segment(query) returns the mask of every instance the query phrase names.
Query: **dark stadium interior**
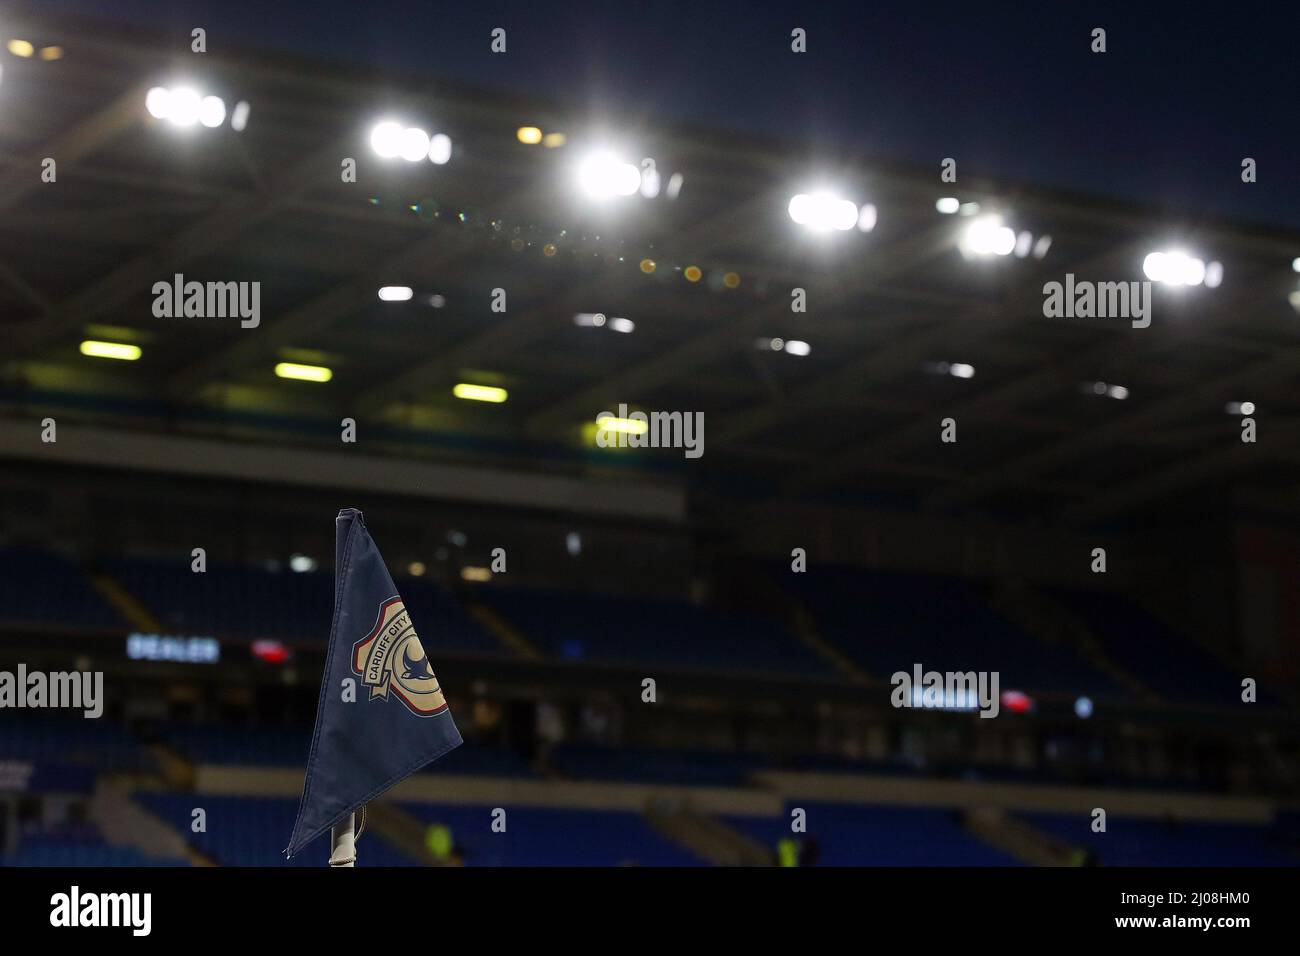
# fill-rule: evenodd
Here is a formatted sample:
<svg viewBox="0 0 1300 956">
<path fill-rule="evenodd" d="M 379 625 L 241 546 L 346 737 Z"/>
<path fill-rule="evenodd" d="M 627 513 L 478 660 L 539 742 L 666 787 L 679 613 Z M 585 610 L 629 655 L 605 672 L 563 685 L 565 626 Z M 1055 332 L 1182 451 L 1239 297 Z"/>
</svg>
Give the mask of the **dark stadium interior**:
<svg viewBox="0 0 1300 956">
<path fill-rule="evenodd" d="M 0 22 L 1 39 L 28 35 L 67 49 L 56 61 L 0 52 L 0 462 L 0 667 L 104 672 L 104 716 L 0 713 L 0 865 L 324 865 L 323 842 L 286 862 L 335 601 L 333 516 L 344 506 L 363 510 L 441 682 L 466 744 L 373 804 L 357 865 L 1296 865 L 1300 860 L 1300 333 L 1300 233 L 988 177 L 941 185 L 934 170 L 860 153 L 835 156 L 834 183 L 879 213 L 829 242 L 797 231 L 786 206 L 810 173 L 828 167 L 806 144 L 647 119 L 618 132 L 680 190 L 592 206 L 568 186 L 577 149 L 611 131 L 574 105 L 298 56 L 220 47 L 202 60 L 205 90 L 252 106 L 248 125 L 178 131 L 145 111 L 147 90 L 193 70 L 186 44 L 161 32 L 27 10 Z M 1144 254 L 1174 237 L 1221 263 L 1221 285 L 1154 290 L 1155 321 L 1043 317 L 1044 282 L 1140 280 Z M 893 707 L 890 676 L 923 668 L 1000 673 L 1002 712 L 988 721 L 965 707 Z M 618 407 L 703 413 L 703 450 L 597 447 L 591 426 Z M 155 315 L 155 282 L 260 281 L 261 322 Z M 370 125 L 383 114 L 416 117 L 452 138 L 450 163 L 381 163 L 370 155 Z M 1033 243 L 992 261 L 962 254 L 963 216 L 935 207 L 946 196 L 1007 213 Z M 86 339 L 138 346 L 139 361 L 108 361 L 77 350 Z M 459 400 L 451 388 L 466 381 L 509 391 L 503 404 Z M 276 377 L 283 361 L 331 369 L 325 384 Z M 529 125 L 568 136 L 555 148 L 524 142 Z M 45 156 L 58 157 L 57 185 L 38 178 Z M 410 300 L 382 301 L 375 290 L 401 284 Z M 356 157 L 357 182 L 340 181 L 342 158 Z M 1253 413 L 1259 440 L 1239 439 Z M 939 440 L 950 415 L 960 440 Z"/>
</svg>

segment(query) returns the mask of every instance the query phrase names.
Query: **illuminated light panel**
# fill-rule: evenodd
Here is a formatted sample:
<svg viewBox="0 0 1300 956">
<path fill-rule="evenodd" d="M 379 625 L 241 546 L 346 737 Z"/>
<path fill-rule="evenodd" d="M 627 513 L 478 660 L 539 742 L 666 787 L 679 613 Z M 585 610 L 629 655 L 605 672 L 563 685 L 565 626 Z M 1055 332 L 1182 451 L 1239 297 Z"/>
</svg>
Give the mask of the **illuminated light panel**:
<svg viewBox="0 0 1300 956">
<path fill-rule="evenodd" d="M 961 247 L 964 253 L 975 256 L 1005 256 L 1011 254 L 1015 248 L 1017 239 L 1015 231 L 1004 225 L 1000 216 L 989 215 L 973 220 L 966 228 L 961 237 Z"/>
<path fill-rule="evenodd" d="M 599 428 L 609 432 L 625 434 L 645 434 L 648 430 L 648 422 L 608 415 L 597 418 L 596 423 Z"/>
<path fill-rule="evenodd" d="M 618 196 L 629 196 L 635 194 L 641 186 L 641 172 L 635 165 L 620 160 L 608 152 L 600 152 L 587 157 L 578 167 L 578 182 L 584 192 L 594 198 L 608 198 Z"/>
<path fill-rule="evenodd" d="M 146 93 L 146 108 L 150 115 L 157 119 L 165 119 L 170 109 L 170 91 L 162 87 L 153 87 Z"/>
<path fill-rule="evenodd" d="M 413 290 L 409 287 L 389 286 L 379 288 L 378 293 L 379 300 L 388 301 L 407 301 L 411 299 L 413 295 Z"/>
<path fill-rule="evenodd" d="M 175 125 L 181 127 L 189 127 L 198 123 L 202 106 L 202 98 L 196 90 L 188 87 L 171 89 L 168 101 L 168 108 L 167 119 Z"/>
<path fill-rule="evenodd" d="M 938 212 L 948 215 L 957 213 L 960 207 L 959 199 L 953 197 L 943 197 L 935 201 L 935 207 Z"/>
<path fill-rule="evenodd" d="M 286 362 L 276 363 L 274 370 L 277 377 L 294 380 L 321 383 L 329 382 L 333 376 L 332 370 L 328 367 Z"/>
<path fill-rule="evenodd" d="M 517 129 L 516 134 L 517 139 L 520 143 L 528 145 L 534 145 L 542 142 L 543 138 L 543 134 L 540 128 L 532 126 L 525 126 Z"/>
<path fill-rule="evenodd" d="M 1149 280 L 1173 286 L 1196 286 L 1205 282 L 1207 270 L 1204 261 L 1179 250 L 1153 252 L 1147 255 L 1143 262 L 1143 272 Z M 1222 278 L 1220 270 L 1219 281 Z"/>
<path fill-rule="evenodd" d="M 635 323 L 627 318 L 617 317 L 613 317 L 609 319 L 608 326 L 611 330 L 620 333 L 629 334 L 633 332 L 635 328 Z"/>
<path fill-rule="evenodd" d="M 809 194 L 798 194 L 792 197 L 788 205 L 788 213 L 793 221 L 815 232 L 844 231 L 851 230 L 857 225 L 859 217 L 858 207 L 852 202 L 824 192 Z"/>
<path fill-rule="evenodd" d="M 198 114 L 198 120 L 205 128 L 216 128 L 222 125 L 226 116 L 226 107 L 224 101 L 218 96 L 204 96 L 200 102 Z"/>
<path fill-rule="evenodd" d="M 659 194 L 661 186 L 661 178 L 656 168 L 652 164 L 642 172 L 640 190 L 642 196 L 649 199 L 653 199 Z"/>
<path fill-rule="evenodd" d="M 506 389 L 494 386 L 489 386 L 470 383 L 457 383 L 452 390 L 454 396 L 458 399 L 492 403 L 505 403 L 509 397 Z"/>
<path fill-rule="evenodd" d="M 787 340 L 784 344 L 784 351 L 789 354 L 801 357 L 809 355 L 811 351 L 811 347 L 807 342 L 799 340 Z"/>
<path fill-rule="evenodd" d="M 951 376 L 964 379 L 972 378 L 975 374 L 975 369 L 973 365 L 962 363 L 951 363 L 948 367 L 948 372 Z"/>
<path fill-rule="evenodd" d="M 428 153 L 428 159 L 436 165 L 443 165 L 450 161 L 452 150 L 452 141 L 448 135 L 440 133 L 431 137 Z"/>
<path fill-rule="evenodd" d="M 878 214 L 876 206 L 871 203 L 864 203 L 860 209 L 857 221 L 857 227 L 860 232 L 867 233 L 871 232 L 875 228 L 878 218 Z"/>
<path fill-rule="evenodd" d="M 417 162 L 425 158 L 429 155 L 431 144 L 430 135 L 425 131 L 417 127 L 408 127 L 402 132 L 398 147 L 398 155 L 403 159 L 409 162 Z"/>
<path fill-rule="evenodd" d="M 117 343 L 95 340 L 86 340 L 80 343 L 80 354 L 91 357 L 129 361 L 139 360 L 143 352 L 137 345 L 122 343 Z"/>
<path fill-rule="evenodd" d="M 1223 277 L 1223 267 L 1221 263 L 1217 261 L 1212 261 L 1206 265 L 1204 283 L 1207 288 L 1216 288 L 1222 283 Z"/>
</svg>

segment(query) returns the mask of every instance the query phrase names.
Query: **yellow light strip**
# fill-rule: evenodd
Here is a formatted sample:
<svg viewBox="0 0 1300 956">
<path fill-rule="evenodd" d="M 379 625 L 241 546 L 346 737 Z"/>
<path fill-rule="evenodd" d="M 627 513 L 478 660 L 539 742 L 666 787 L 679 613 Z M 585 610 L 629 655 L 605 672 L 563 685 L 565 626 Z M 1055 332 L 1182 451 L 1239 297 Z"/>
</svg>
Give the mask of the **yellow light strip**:
<svg viewBox="0 0 1300 956">
<path fill-rule="evenodd" d="M 648 422 L 631 419 L 620 418 L 613 416 L 601 416 L 595 421 L 598 427 L 610 432 L 630 434 L 645 434 L 648 430 Z"/>
<path fill-rule="evenodd" d="M 503 403 L 507 401 L 508 393 L 506 389 L 500 387 L 480 385 L 469 383 L 458 383 L 453 388 L 453 395 L 459 399 L 495 403 Z"/>
<path fill-rule="evenodd" d="M 92 357 L 132 361 L 137 360 L 141 357 L 142 351 L 137 345 L 93 340 L 85 340 L 80 345 L 81 354 Z"/>
<path fill-rule="evenodd" d="M 275 367 L 275 374 L 279 377 L 289 379 L 322 383 L 330 381 L 333 376 L 332 370 L 327 367 L 285 362 L 280 362 Z"/>
</svg>

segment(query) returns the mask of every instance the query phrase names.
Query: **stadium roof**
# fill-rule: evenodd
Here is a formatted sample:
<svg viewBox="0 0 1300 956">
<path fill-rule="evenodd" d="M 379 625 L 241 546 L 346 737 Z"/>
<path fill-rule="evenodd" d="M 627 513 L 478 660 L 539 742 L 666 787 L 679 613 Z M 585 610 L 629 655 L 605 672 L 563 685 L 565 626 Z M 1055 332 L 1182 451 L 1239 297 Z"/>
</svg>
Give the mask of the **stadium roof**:
<svg viewBox="0 0 1300 956">
<path fill-rule="evenodd" d="M 819 156 L 797 145 L 589 113 L 548 102 L 258 52 L 190 52 L 188 38 L 21 14 L 3 23 L 4 39 L 29 38 L 34 56 L 0 50 L 0 315 L 6 340 L 3 403 L 20 418 L 54 411 L 107 426 L 335 447 L 340 418 L 354 417 L 368 452 L 570 475 L 642 474 L 713 493 L 857 500 L 899 499 L 934 507 L 1000 508 L 1087 523 L 1153 505 L 1221 500 L 1234 480 L 1292 492 L 1300 478 L 1300 347 L 1295 300 L 1300 236 L 989 180 L 941 183 L 939 167 L 916 169 L 861 156 Z M 1045 318 L 1044 282 L 1142 280 L 1145 255 L 1179 247 L 1222 265 L 1221 285 L 1156 289 L 1149 329 L 1120 318 Z M 704 413 L 705 456 L 686 462 L 679 451 L 623 452 L 592 448 L 582 426 L 619 407 Z M 155 318 L 153 287 L 179 273 L 189 282 L 260 282 L 260 325 L 242 329 L 237 318 Z M 653 157 L 660 191 L 594 202 L 576 187 L 576 166 L 598 145 L 635 164 Z M 790 220 L 790 197 L 825 186 L 877 214 L 873 227 L 814 236 Z M 223 98 L 227 116 L 218 127 L 177 128 L 145 109 L 148 90 L 183 84 Z M 451 137 L 448 163 L 378 158 L 369 142 L 373 125 L 387 117 Z M 972 221 L 1001 213 L 1027 254 L 967 258 L 959 246 Z M 80 355 L 83 339 L 139 345 L 140 361 L 118 362 Z M 276 378 L 279 361 L 330 367 L 334 378 L 324 385 Z M 507 388 L 504 405 L 458 401 L 451 392 L 459 381 Z M 1260 441 L 1244 445 L 1231 403 L 1254 402 Z M 521 143 L 518 128 L 564 133 L 563 147 Z M 981 207 L 975 216 L 939 212 L 942 196 Z M 939 442 L 940 419 L 957 419 L 958 443 Z M 410 301 L 380 301 L 382 286 L 410 287 Z M 250 104 L 246 129 L 231 128 L 235 103 Z M 809 343 L 807 356 L 771 346 L 771 339 Z M 807 312 L 791 311 L 793 288 L 806 290 Z M 341 181 L 344 158 L 356 159 L 357 182 Z M 46 157 L 56 160 L 56 182 L 41 179 Z M 579 325 L 574 316 L 599 313 L 605 325 Z M 493 311 L 495 289 L 506 290 L 506 311 Z M 635 323 L 630 335 L 611 327 L 615 316 Z"/>
</svg>

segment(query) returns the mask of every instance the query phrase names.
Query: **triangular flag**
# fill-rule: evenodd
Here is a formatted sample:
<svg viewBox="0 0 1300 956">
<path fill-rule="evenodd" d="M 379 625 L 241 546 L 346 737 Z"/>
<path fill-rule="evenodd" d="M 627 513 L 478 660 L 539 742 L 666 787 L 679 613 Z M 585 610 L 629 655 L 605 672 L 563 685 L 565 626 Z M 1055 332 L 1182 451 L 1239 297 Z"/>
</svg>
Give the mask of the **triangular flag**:
<svg viewBox="0 0 1300 956">
<path fill-rule="evenodd" d="M 360 510 L 343 509 L 336 520 L 336 552 L 334 614 L 300 809 L 286 853 L 290 858 L 340 820 L 406 777 L 463 743 L 415 628 L 380 554 L 366 528 Z M 352 679 L 352 694 L 345 692 L 346 679 Z"/>
</svg>

